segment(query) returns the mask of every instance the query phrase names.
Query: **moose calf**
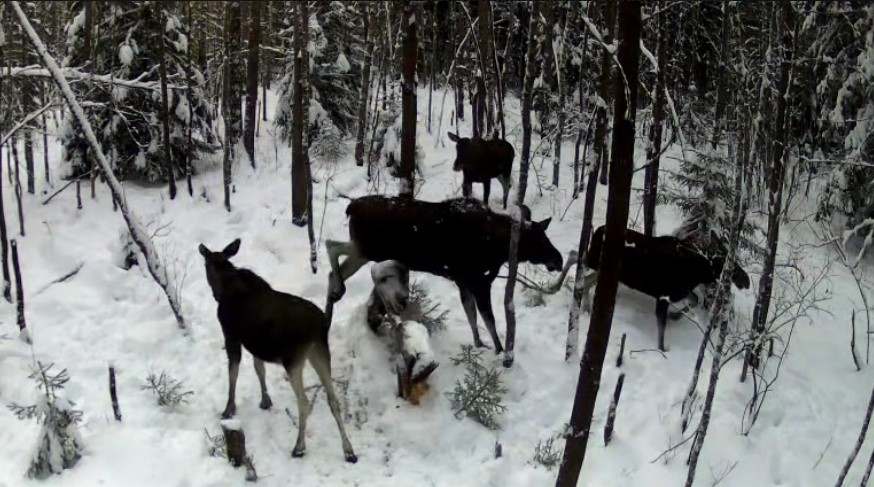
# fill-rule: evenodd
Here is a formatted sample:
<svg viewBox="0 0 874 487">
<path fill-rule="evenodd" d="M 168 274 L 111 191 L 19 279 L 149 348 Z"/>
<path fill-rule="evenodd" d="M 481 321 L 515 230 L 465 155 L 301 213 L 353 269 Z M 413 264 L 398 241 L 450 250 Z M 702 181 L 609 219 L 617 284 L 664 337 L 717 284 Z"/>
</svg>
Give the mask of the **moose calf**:
<svg viewBox="0 0 874 487">
<path fill-rule="evenodd" d="M 463 175 L 462 192 L 465 197 L 472 195 L 472 183 L 479 183 L 483 184 L 483 200 L 487 205 L 489 199 L 491 179 L 497 178 L 503 188 L 503 207 L 506 208 L 510 188 L 512 184 L 511 175 L 512 165 L 515 153 L 511 144 L 504 140 L 496 139 L 489 140 L 481 139 L 462 138 L 449 131 L 448 138 L 456 144 L 457 155 L 453 167 L 454 172 L 461 171 Z"/>
<path fill-rule="evenodd" d="M 658 348 L 666 352 L 664 341 L 669 302 L 674 303 L 694 295 L 692 291 L 699 285 L 713 283 L 718 279 L 725 264 L 725 256 L 720 257 L 716 256 L 709 259 L 675 236 L 665 236 L 651 237 L 631 229 L 626 229 L 625 240 L 620 257 L 619 281 L 630 288 L 656 298 L 656 312 L 658 327 Z M 604 242 L 605 226 L 601 225 L 594 231 L 584 264 L 590 269 L 597 270 L 599 266 Z M 746 273 L 738 264 L 730 270 L 732 281 L 739 289 L 746 289 L 749 285 L 749 278 Z"/>
<path fill-rule="evenodd" d="M 202 244 L 198 245 L 205 262 L 207 281 L 218 304 L 217 315 L 222 328 L 228 360 L 229 385 L 227 405 L 221 417 L 230 418 L 236 413 L 235 392 L 241 357 L 241 345 L 252 354 L 261 390 L 261 409 L 271 408 L 272 402 L 267 391 L 264 362 L 277 363 L 285 369 L 297 399 L 299 421 L 298 436 L 291 456 L 300 457 L 305 453 L 305 429 L 311 406 L 303 389 L 303 368 L 307 359 L 315 370 L 325 390 L 330 408 L 339 430 L 346 462 L 355 463 L 357 459 L 343 426 L 339 402 L 334 389 L 331 376 L 331 360 L 328 342 L 329 323 L 323 311 L 308 300 L 272 289 L 266 281 L 250 270 L 234 266 L 229 259 L 238 253 L 241 241 L 237 238 L 220 252 L 212 252 Z"/>
</svg>

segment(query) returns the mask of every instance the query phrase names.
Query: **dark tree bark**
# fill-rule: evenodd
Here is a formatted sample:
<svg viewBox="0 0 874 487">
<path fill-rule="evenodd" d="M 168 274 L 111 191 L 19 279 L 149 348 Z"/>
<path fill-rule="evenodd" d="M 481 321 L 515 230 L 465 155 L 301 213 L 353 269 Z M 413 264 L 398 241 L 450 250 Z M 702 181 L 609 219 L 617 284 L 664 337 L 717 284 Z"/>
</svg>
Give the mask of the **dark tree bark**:
<svg viewBox="0 0 874 487">
<path fill-rule="evenodd" d="M 595 143 L 595 151 L 600 162 L 602 169 L 599 180 L 600 184 L 606 185 L 608 177 L 608 167 L 610 156 L 608 149 L 606 136 L 608 127 L 608 119 L 607 106 L 610 102 L 609 86 L 613 69 L 611 55 L 603 50 L 601 64 L 601 86 L 600 93 L 605 105 L 598 108 L 597 117 Z M 603 15 L 606 26 L 603 42 L 608 46 L 612 44 L 615 32 L 616 16 L 616 0 L 607 0 L 603 6 L 604 10 Z"/>
<path fill-rule="evenodd" d="M 158 43 L 159 72 L 161 89 L 161 112 L 163 135 L 163 140 L 164 158 L 167 165 L 168 176 L 169 194 L 171 200 L 175 199 L 177 191 L 175 176 L 175 167 L 170 138 L 170 117 L 168 105 L 167 80 L 165 56 L 164 35 L 163 31 L 158 31 L 160 39 Z M 155 12 L 159 19 L 163 19 L 164 1 L 162 0 L 157 3 L 157 12 Z M 163 29 L 164 22 L 160 21 L 159 26 Z"/>
<path fill-rule="evenodd" d="M 296 7 L 293 39 L 295 60 L 294 65 L 294 83 L 292 117 L 292 223 L 297 226 L 302 227 L 307 224 L 308 215 L 307 210 L 309 178 L 307 150 L 308 126 L 306 122 L 307 114 L 304 108 L 305 86 L 309 56 L 306 47 L 308 43 L 308 22 L 309 14 L 307 2 L 295 3 Z"/>
<path fill-rule="evenodd" d="M 357 122 L 356 143 L 354 153 L 356 165 L 360 167 L 364 165 L 365 145 L 365 139 L 367 124 L 367 106 L 370 89 L 371 67 L 371 62 L 375 45 L 373 37 L 376 37 L 376 20 L 374 14 L 374 7 L 369 3 L 365 5 L 364 23 L 365 33 L 365 56 L 362 63 L 361 88 L 358 107 Z"/>
<path fill-rule="evenodd" d="M 48 186 L 52 187 L 50 167 L 49 166 L 48 143 L 47 117 L 45 111 L 41 117 L 43 141 L 43 151 L 44 173 L 45 181 Z M 45 105 L 49 97 L 48 94 L 48 90 L 51 84 L 47 84 L 43 91 L 42 101 Z"/>
<path fill-rule="evenodd" d="M 612 438 L 617 408 L 624 382 L 625 374 L 621 372 L 614 390 L 613 398 L 610 405 L 604 431 L 604 442 L 605 446 L 609 445 Z"/>
<path fill-rule="evenodd" d="M 620 267 L 619 254 L 622 247 L 628 218 L 635 135 L 635 114 L 636 110 L 641 27 L 641 5 L 639 1 L 619 0 L 619 37 L 618 60 L 628 82 L 627 87 L 620 72 L 614 81 L 615 105 L 614 130 L 604 250 L 600 264 L 592 314 L 581 366 L 566 444 L 556 486 L 569 487 L 576 485 L 585 456 L 592 418 L 611 329 Z"/>
<path fill-rule="evenodd" d="M 558 189 L 560 178 L 561 156 L 561 148 L 565 126 L 566 110 L 565 101 L 567 88 L 566 81 L 562 75 L 562 56 L 557 56 L 553 53 L 554 60 L 556 81 L 556 88 L 558 92 L 557 130 L 555 140 L 554 149 L 553 170 L 552 185 Z M 557 6 L 560 15 L 562 28 L 560 32 L 558 41 L 552 41 L 559 46 L 558 50 L 562 49 L 572 17 L 563 3 Z"/>
<path fill-rule="evenodd" d="M 250 20 L 247 65 L 246 108 L 246 118 L 243 139 L 243 143 L 253 168 L 256 166 L 255 153 L 255 129 L 257 122 L 256 112 L 258 93 L 259 61 L 259 55 L 261 39 L 261 24 L 260 19 L 262 1 L 250 2 Z"/>
<path fill-rule="evenodd" d="M 657 15 L 658 29 L 657 54 L 658 71 L 653 96 L 652 121 L 649 133 L 649 143 L 647 155 L 647 164 L 644 177 L 643 212 L 644 226 L 644 235 L 654 236 L 656 224 L 655 215 L 657 198 L 659 169 L 663 135 L 665 99 L 665 70 L 667 66 L 667 54 L 665 45 L 666 29 L 665 14 Z M 658 4 L 659 11 L 664 9 L 666 4 L 665 0 L 660 0 Z"/>
<path fill-rule="evenodd" d="M 25 129 L 23 134 L 24 148 L 24 153 L 26 168 L 26 176 L 27 192 L 30 194 L 35 194 L 35 161 L 33 137 L 33 131 L 29 129 Z"/>
<path fill-rule="evenodd" d="M 224 204 L 227 212 L 231 212 L 231 203 L 230 199 L 231 191 L 232 164 L 233 126 L 231 111 L 231 46 L 232 44 L 230 36 L 226 34 L 224 41 L 223 52 L 222 97 L 221 105 L 224 128 L 223 153 L 223 176 Z M 225 25 L 227 30 L 232 15 L 231 6 L 234 2 L 227 2 L 225 5 Z"/>
<path fill-rule="evenodd" d="M 528 174 L 531 156 L 531 113 L 533 101 L 533 85 L 536 72 L 536 64 L 535 60 L 537 43 L 536 32 L 540 23 L 538 19 L 539 14 L 540 2 L 533 2 L 528 29 L 526 58 L 526 62 L 521 105 L 523 137 L 520 160 L 519 183 L 517 193 L 517 204 L 523 205 L 528 183 Z"/>
<path fill-rule="evenodd" d="M 114 367 L 110 366 L 108 370 L 109 370 L 109 391 L 115 420 L 120 422 L 122 421 L 122 417 L 118 400 L 116 386 L 116 376 Z"/>
<path fill-rule="evenodd" d="M 18 249 L 16 239 L 12 239 L 10 242 L 12 254 L 12 261 L 14 274 L 15 278 L 16 296 L 17 324 L 21 333 L 26 333 L 25 304 L 24 292 L 18 254 Z"/>
<path fill-rule="evenodd" d="M 185 157 L 185 169 L 187 188 L 190 196 L 193 197 L 193 184 L 192 180 L 193 172 L 192 159 L 193 147 L 192 140 L 193 124 L 189 122 L 193 119 L 193 104 L 188 102 L 189 114 L 189 121 L 187 129 L 187 147 Z M 193 71 L 191 49 L 189 48 L 187 57 L 186 82 L 189 94 L 192 93 L 192 84 L 191 80 Z M 186 0 L 187 16 L 187 20 L 188 36 L 191 40 L 192 21 L 191 12 L 191 0 Z M 113 200 L 114 204 L 115 209 L 115 200 Z"/>
<path fill-rule="evenodd" d="M 2 184 L 0 184 L 0 255 L 0 260 L 2 260 L 3 296 L 7 302 L 12 303 L 11 287 L 11 283 L 9 265 L 9 251 L 7 230 L 5 218 L 4 201 L 2 190 Z M 2 169 L 3 165 L 2 156 L 3 153 L 2 146 L 0 146 L 0 181 L 2 181 Z M 0 78 L 0 89 L 2 89 L 2 78 Z M 2 57 L 2 47 L 0 47 L 0 57 Z"/>
<path fill-rule="evenodd" d="M 776 107 L 776 119 L 774 127 L 774 135 L 772 170 L 769 180 L 768 201 L 768 225 L 766 246 L 767 250 L 759 283 L 757 298 L 754 308 L 752 321 L 753 329 L 752 339 L 755 344 L 748 352 L 744 372 L 746 372 L 746 366 L 758 367 L 762 351 L 761 342 L 768 316 L 773 287 L 773 277 L 776 265 L 776 258 L 780 229 L 780 216 L 782 209 L 784 170 L 787 138 L 786 117 L 791 65 L 794 57 L 792 52 L 793 42 L 794 10 L 789 0 L 781 0 L 781 10 L 780 33 L 782 37 L 782 53 L 780 57 L 780 76 L 777 86 Z"/>
<path fill-rule="evenodd" d="M 482 135 L 492 136 L 495 126 L 495 114 L 493 99 L 495 92 L 494 48 L 493 25 L 491 14 L 490 0 L 478 0 L 478 16 L 479 40 L 478 51 L 483 77 L 484 88 L 483 93 L 485 131 Z"/>
<path fill-rule="evenodd" d="M 17 149 L 18 143 L 17 137 L 13 136 L 10 141 L 14 163 L 14 174 L 13 189 L 14 189 L 17 206 L 20 236 L 25 237 L 25 229 L 22 193 L 23 193 L 20 178 L 20 162 Z"/>
<path fill-rule="evenodd" d="M 721 42 L 717 80 L 717 96 L 715 110 L 714 124 L 711 145 L 714 150 L 717 147 L 723 125 L 723 115 L 727 94 L 726 66 L 729 61 L 727 54 L 729 34 L 729 0 L 723 0 L 721 36 Z"/>
<path fill-rule="evenodd" d="M 402 29 L 404 33 L 402 47 L 402 120 L 401 124 L 400 173 L 402 178 L 400 192 L 404 196 L 413 197 L 415 177 L 416 121 L 417 112 L 416 101 L 416 84 L 415 80 L 417 59 L 416 19 L 414 7 L 411 0 L 403 0 L 404 13 Z"/>
<path fill-rule="evenodd" d="M 224 34 L 227 42 L 226 49 L 230 65 L 229 76 L 230 86 L 228 100 L 229 133 L 232 158 L 235 152 L 234 148 L 242 135 L 242 95 L 244 88 L 242 80 L 241 39 L 241 6 L 239 1 L 228 1 L 226 6 L 227 26 Z"/>
</svg>

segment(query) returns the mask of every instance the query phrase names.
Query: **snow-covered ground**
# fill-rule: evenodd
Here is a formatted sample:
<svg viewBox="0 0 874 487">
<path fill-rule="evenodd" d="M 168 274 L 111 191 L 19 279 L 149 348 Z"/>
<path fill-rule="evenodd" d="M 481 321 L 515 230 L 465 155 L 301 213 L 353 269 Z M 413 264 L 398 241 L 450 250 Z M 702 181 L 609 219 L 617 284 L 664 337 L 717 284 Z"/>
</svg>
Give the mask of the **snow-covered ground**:
<svg viewBox="0 0 874 487">
<path fill-rule="evenodd" d="M 126 272 L 117 266 L 123 222 L 103 185 L 93 201 L 83 185 L 83 210 L 77 211 L 73 187 L 42 206 L 46 186 L 39 171 L 37 196 L 25 196 L 26 238 L 18 237 L 13 192 L 4 174 L 2 180 L 8 226 L 20 243 L 28 322 L 34 349 L 17 339 L 14 307 L 0 301 L 0 403 L 34 404 L 38 390 L 28 376 L 35 359 L 68 369 L 71 379 L 64 393 L 85 413 L 81 433 L 86 451 L 77 466 L 47 480 L 45 485 L 170 486 L 243 485 L 244 471 L 208 454 L 205 430 L 217 435 L 227 390 L 226 361 L 219 324 L 196 244 L 201 242 L 216 250 L 239 237 L 243 243 L 235 262 L 255 270 L 276 288 L 325 304 L 328 262 L 321 246 L 318 275 L 309 271 L 307 232 L 290 224 L 290 150 L 262 125 L 257 145 L 259 167 L 253 171 L 245 160 L 236 166 L 232 213 L 222 207 L 220 167 L 216 166 L 196 177 L 194 199 L 185 194 L 170 202 L 165 190 L 127 186 L 127 200 L 154 233 L 158 249 L 184 281 L 180 291 L 191 334 L 182 335 L 159 288 L 140 266 Z M 547 298 L 544 306 L 530 307 L 526 291 L 517 293 L 518 334 L 515 366 L 503 373 L 508 392 L 500 431 L 492 432 L 469 419 L 455 419 L 445 394 L 464 373 L 447 360 L 472 339 L 453 284 L 428 275 L 415 275 L 449 312 L 448 329 L 430 342 L 441 365 L 431 377 L 432 389 L 418 408 L 395 398 L 395 381 L 384 345 L 367 328 L 362 310 L 371 286 L 369 272 L 362 271 L 348 282 L 348 293 L 336 308 L 330 336 L 334 376 L 344 394 L 347 430 L 360 461 L 353 465 L 343 461 L 339 438 L 323 394 L 319 393 L 308 427 L 307 454 L 303 459 L 290 458 L 297 428 L 284 409 L 297 416 L 293 394 L 279 367 L 268 366 L 268 385 L 275 406 L 269 412 L 258 409 L 259 393 L 250 355 L 245 353 L 237 391 L 237 409 L 262 485 L 459 486 L 551 486 L 557 473 L 531 461 L 538 441 L 558 435 L 569 418 L 579 367 L 563 361 L 570 293 L 565 289 Z M 697 485 L 711 485 L 724 475 L 723 486 L 831 486 L 857 435 L 874 377 L 870 368 L 856 373 L 849 353 L 850 311 L 862 306 L 850 275 L 837 265 L 828 281 L 833 297 L 797 327 L 779 379 L 749 437 L 741 435 L 741 419 L 752 385 L 738 383 L 739 360 L 727 367 L 717 393 L 711 425 L 698 470 Z M 685 319 L 668 324 L 666 356 L 651 352 L 627 353 L 623 367 L 626 377 L 612 444 L 603 447 L 602 431 L 610 395 L 619 373 L 614 363 L 622 333 L 627 333 L 627 350 L 655 349 L 656 331 L 653 299 L 620 287 L 612 335 L 581 485 L 593 486 L 677 486 L 684 482 L 689 442 L 657 461 L 661 453 L 680 442 L 680 403 L 688 383 L 702 333 Z M 345 198 L 369 192 L 362 168 L 355 167 L 350 153 L 332 168 L 317 162 L 314 204 L 320 238 L 346 238 Z M 445 136 L 450 127 L 451 95 L 439 134 L 426 132 L 427 90 L 421 90 L 419 134 L 425 179 L 418 197 L 433 201 L 460 194 L 461 174 L 451 171 L 454 148 Z M 539 189 L 532 176 L 528 200 L 535 219 L 554 216 L 548 234 L 565 256 L 578 242 L 583 199 L 570 203 L 569 189 Z M 0 407 L 0 486 L 23 486 L 39 428 L 35 421 L 20 421 Z M 152 393 L 141 388 L 149 371 L 166 371 L 195 393 L 189 404 L 159 408 Z M 107 366 L 116 366 L 122 423 L 114 422 L 107 386 Z M 827 248 L 807 250 L 802 264 L 809 275 L 831 258 Z M 659 233 L 671 232 L 678 224 L 676 209 L 659 207 Z M 752 289 L 736 299 L 737 321 L 746 325 L 751 314 Z M 812 242 L 813 236 L 804 224 L 785 230 L 784 243 Z M 510 104 L 508 140 L 519 148 L 518 104 Z M 503 279 L 493 289 L 499 333 L 503 334 Z M 858 484 L 871 444 L 865 446 L 846 483 Z M 596 225 L 604 221 L 606 190 L 599 187 Z M 43 288 L 81 263 L 83 269 L 69 281 Z M 61 148 L 52 141 L 51 160 L 57 173 Z M 313 369 L 306 368 L 305 385 L 318 384 Z M 551 174 L 551 162 L 537 169 L 544 182 Z M 491 205 L 499 206 L 501 189 L 495 182 Z M 526 267 L 521 272 L 543 279 L 545 272 Z M 631 216 L 640 222 L 639 202 L 635 195 Z M 564 163 L 562 179 L 573 177 L 569 163 Z M 503 455 L 495 459 L 495 441 L 502 443 Z M 562 152 L 569 160 L 574 148 L 569 142 Z M 581 318 L 584 343 L 589 315 Z M 641 187 L 643 172 L 638 172 L 633 185 Z M 666 159 L 666 170 L 676 169 L 676 162 Z M 435 93 L 436 118 L 442 97 Z"/>
</svg>

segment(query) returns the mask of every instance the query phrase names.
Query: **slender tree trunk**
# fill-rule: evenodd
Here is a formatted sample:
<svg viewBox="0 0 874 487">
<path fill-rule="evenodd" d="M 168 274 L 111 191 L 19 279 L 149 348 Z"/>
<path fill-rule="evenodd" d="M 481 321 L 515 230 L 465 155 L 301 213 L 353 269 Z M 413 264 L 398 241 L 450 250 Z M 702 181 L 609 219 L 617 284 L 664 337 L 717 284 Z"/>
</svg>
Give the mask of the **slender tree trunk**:
<svg viewBox="0 0 874 487">
<path fill-rule="evenodd" d="M 665 95 L 665 70 L 667 66 L 667 55 L 665 42 L 666 32 L 666 26 L 665 15 L 657 15 L 658 26 L 657 43 L 658 71 L 653 96 L 652 121 L 649 133 L 649 143 L 647 157 L 647 164 L 644 177 L 643 214 L 644 224 L 644 234 L 648 236 L 654 236 L 656 224 L 655 213 L 657 202 L 658 180 L 663 135 Z M 657 6 L 660 10 L 664 9 L 666 4 L 665 0 L 660 0 Z"/>
<path fill-rule="evenodd" d="M 24 153 L 26 168 L 26 176 L 27 192 L 30 194 L 35 194 L 35 161 L 33 137 L 33 131 L 29 129 L 25 129 L 23 134 L 24 140 Z"/>
<path fill-rule="evenodd" d="M 601 65 L 601 87 L 600 92 L 605 105 L 599 107 L 596 127 L 595 148 L 596 153 L 602 167 L 599 182 L 603 185 L 607 185 L 608 173 L 608 167 L 610 156 L 607 143 L 608 117 L 607 107 L 610 102 L 610 96 L 609 86 L 613 69 L 611 57 L 608 52 L 603 51 Z M 606 25 L 604 41 L 608 46 L 613 43 L 616 21 L 616 0 L 606 0 L 603 6 L 604 10 L 603 16 Z"/>
<path fill-rule="evenodd" d="M 190 196 L 193 197 L 193 184 L 192 180 L 193 172 L 193 165 L 192 161 L 193 151 L 192 135 L 193 129 L 193 121 L 192 84 L 191 80 L 193 71 L 191 50 L 189 46 L 187 58 L 186 81 L 187 88 L 186 95 L 188 98 L 188 105 L 187 142 L 187 147 L 185 157 L 185 168 L 187 187 Z M 193 22 L 191 15 L 191 0 L 186 1 L 189 40 L 191 37 L 191 31 Z"/>
<path fill-rule="evenodd" d="M 44 112 L 41 118 L 43 137 L 43 151 L 44 175 L 47 186 L 52 187 L 50 165 L 49 167 L 48 144 L 48 126 L 46 113 Z M 49 96 L 48 94 L 50 85 L 47 85 L 44 89 L 42 98 L 43 104 L 47 103 Z"/>
<path fill-rule="evenodd" d="M 564 45 L 564 41 L 569 26 L 569 22 L 572 16 L 569 15 L 564 4 L 559 4 L 557 7 L 563 19 L 561 31 L 557 40 L 553 38 L 553 55 L 555 67 L 556 85 L 558 93 L 557 130 L 555 140 L 554 152 L 552 185 L 557 189 L 559 185 L 561 161 L 561 148 L 565 126 L 566 110 L 565 104 L 566 92 L 566 85 L 565 81 L 562 77 L 562 69 L 563 59 L 562 54 Z"/>
<path fill-rule="evenodd" d="M 403 0 L 404 12 L 402 29 L 404 33 L 402 47 L 402 117 L 401 128 L 400 173 L 402 178 L 400 192 L 404 196 L 413 197 L 416 165 L 415 155 L 416 143 L 416 84 L 415 80 L 416 74 L 417 45 L 416 19 L 414 7 L 411 0 Z"/>
<path fill-rule="evenodd" d="M 376 30 L 376 20 L 374 14 L 373 6 L 369 3 L 365 5 L 364 23 L 365 33 L 365 57 L 362 63 L 361 88 L 358 107 L 356 141 L 354 152 L 356 165 L 360 167 L 364 165 L 365 145 L 365 139 L 367 124 L 367 107 L 370 89 L 371 85 L 370 81 L 371 75 L 371 63 L 375 46 L 372 30 Z"/>
<path fill-rule="evenodd" d="M 223 152 L 223 176 L 224 204 L 227 212 L 231 212 L 231 203 L 230 199 L 231 191 L 232 166 L 233 124 L 231 112 L 231 41 L 229 36 L 226 36 L 224 40 L 223 52 L 222 99 L 221 104 L 224 129 Z M 225 21 L 226 31 L 231 17 L 231 2 L 225 4 Z"/>
<path fill-rule="evenodd" d="M 842 487 L 842 486 L 847 475 L 861 448 L 866 437 L 872 415 L 874 412 L 874 390 L 873 390 L 867 407 L 866 412 L 859 435 L 853 449 L 848 457 L 839 474 L 835 487 Z"/>
<path fill-rule="evenodd" d="M 19 261 L 17 244 L 16 239 L 12 239 L 10 243 L 11 247 L 13 269 L 15 277 L 16 295 L 17 324 L 21 333 L 26 335 L 25 302 L 25 295 Z"/>
<path fill-rule="evenodd" d="M 19 159 L 17 147 L 18 143 L 17 137 L 13 136 L 10 141 L 12 147 L 12 151 L 14 163 L 14 177 L 13 186 L 16 199 L 20 234 L 21 238 L 25 236 L 25 232 L 24 213 L 22 195 L 23 194 L 20 177 L 20 168 L 21 164 Z"/>
<path fill-rule="evenodd" d="M 538 19 L 539 15 L 540 2 L 532 2 L 528 34 L 527 39 L 526 64 L 521 105 L 523 137 L 520 159 L 519 184 L 517 192 L 517 204 L 522 205 L 524 201 L 528 183 L 528 175 L 531 159 L 531 113 L 533 102 L 533 85 L 536 72 L 536 64 L 535 60 L 537 43 L 537 30 L 540 23 Z"/>
<path fill-rule="evenodd" d="M 250 2 L 250 20 L 247 65 L 246 108 L 246 118 L 243 139 L 244 146 L 253 168 L 256 166 L 255 151 L 255 138 L 256 112 L 258 92 L 259 57 L 261 38 L 261 26 L 260 22 L 262 1 Z"/>
<path fill-rule="evenodd" d="M 722 15 L 722 22 L 721 43 L 717 81 L 717 96 L 715 110 L 714 124 L 711 145 L 714 150 L 717 147 L 723 125 L 722 119 L 727 95 L 727 91 L 726 66 L 729 61 L 727 56 L 729 33 L 729 0 L 723 0 Z"/>
<path fill-rule="evenodd" d="M 434 86 L 436 81 L 437 65 L 437 54 L 438 50 L 437 45 L 437 33 L 438 29 L 436 7 L 432 17 L 432 22 L 431 51 L 432 56 L 429 71 L 430 78 L 429 82 L 428 109 L 427 128 L 429 135 L 432 131 L 432 106 Z"/>
<path fill-rule="evenodd" d="M 619 272 L 619 253 L 622 247 L 628 218 L 631 181 L 633 165 L 638 76 L 641 28 L 641 5 L 639 1 L 619 0 L 619 35 L 618 60 L 628 82 L 627 87 L 620 72 L 614 81 L 615 99 L 614 135 L 612 141 L 612 155 L 604 250 L 600 263 L 594 303 L 587 339 L 584 350 L 566 445 L 556 483 L 556 487 L 571 487 L 576 485 L 585 456 L 597 394 L 611 329 Z"/>
<path fill-rule="evenodd" d="M 753 313 L 753 344 L 747 355 L 747 364 L 753 367 L 758 367 L 762 351 L 762 339 L 767 321 L 773 286 L 773 277 L 776 265 L 776 256 L 779 240 L 786 148 L 788 134 L 785 126 L 791 64 L 794 58 L 792 51 L 794 16 L 792 3 L 787 0 L 781 0 L 781 21 L 782 49 L 780 73 L 777 89 L 775 133 L 773 155 L 773 164 L 769 182 L 767 249 Z"/>
<path fill-rule="evenodd" d="M 11 287 L 11 283 L 9 265 L 9 251 L 7 230 L 5 217 L 4 200 L 2 190 L 2 169 L 3 165 L 2 156 L 3 153 L 2 146 L 0 146 L 0 254 L 0 258 L 2 266 L 3 288 L 3 296 L 7 302 L 12 303 Z M 0 89 L 2 89 L 2 78 L 0 78 Z M 0 56 L 2 56 L 2 48 L 0 48 Z"/>
<path fill-rule="evenodd" d="M 481 135 L 493 135 L 495 125 L 493 96 L 495 92 L 493 55 L 494 51 L 494 38 L 493 38 L 490 0 L 478 0 L 478 16 L 479 38 L 478 51 L 484 87 L 481 94 L 483 106 L 482 114 L 484 115 L 485 129 Z"/>
<path fill-rule="evenodd" d="M 175 199 L 177 191 L 175 176 L 176 171 L 170 137 L 170 117 L 168 103 L 167 80 L 164 39 L 164 35 L 163 30 L 158 32 L 160 39 L 158 46 L 159 70 L 161 89 L 161 112 L 163 135 L 163 140 L 164 158 L 167 165 L 169 189 L 170 200 Z M 159 19 L 163 19 L 164 0 L 160 0 L 157 5 L 157 10 L 156 14 Z M 159 21 L 159 26 L 163 29 L 164 21 Z"/>
<path fill-rule="evenodd" d="M 240 139 L 242 132 L 242 95 L 244 87 L 242 80 L 241 37 L 241 1 L 228 1 L 226 6 L 227 22 L 227 27 L 224 33 L 227 43 L 226 47 L 228 55 L 230 83 L 228 102 L 229 133 L 231 149 L 231 158 L 235 157 L 235 148 Z"/>
<path fill-rule="evenodd" d="M 305 93 L 304 80 L 309 62 L 308 52 L 306 48 L 308 44 L 308 23 L 309 15 L 307 2 L 300 2 L 295 4 L 296 9 L 293 42 L 295 59 L 294 70 L 294 83 L 292 115 L 292 223 L 297 226 L 302 227 L 307 224 L 308 179 L 309 175 L 305 142 L 308 138 L 309 126 L 305 123 L 304 98 Z"/>
</svg>

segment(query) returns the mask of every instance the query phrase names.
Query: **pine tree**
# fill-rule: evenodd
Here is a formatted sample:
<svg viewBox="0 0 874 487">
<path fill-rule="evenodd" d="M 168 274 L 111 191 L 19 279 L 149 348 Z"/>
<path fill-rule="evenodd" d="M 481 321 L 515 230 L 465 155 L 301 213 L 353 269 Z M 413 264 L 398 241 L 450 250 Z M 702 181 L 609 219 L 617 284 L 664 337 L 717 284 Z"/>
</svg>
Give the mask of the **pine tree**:
<svg viewBox="0 0 874 487">
<path fill-rule="evenodd" d="M 161 90 L 127 88 L 116 85 L 111 90 L 84 82 L 74 84 L 75 95 L 84 103 L 86 112 L 117 176 L 123 179 L 151 181 L 167 181 L 171 166 L 177 177 L 185 177 L 187 156 L 196 159 L 201 153 L 211 153 L 216 149 L 207 100 L 203 90 L 204 78 L 196 68 L 188 66 L 188 39 L 175 9 L 178 2 L 164 1 L 164 9 L 154 2 L 107 1 L 100 4 L 93 14 L 100 34 L 94 37 L 93 51 L 85 71 L 102 75 L 109 74 L 120 80 L 159 81 L 158 60 L 160 38 L 157 33 L 163 32 L 165 67 L 168 79 L 174 80 L 168 85 L 168 111 L 170 115 L 171 161 L 166 161 L 162 151 Z M 90 151 L 73 117 L 67 117 L 58 135 L 64 148 L 64 160 L 70 164 L 74 175 L 86 174 L 92 167 Z M 78 67 L 85 63 L 88 47 L 85 43 L 85 7 L 83 2 L 72 6 L 78 9 L 67 27 L 67 54 L 63 66 Z M 185 89 L 186 71 L 190 73 L 190 89 Z M 187 143 L 189 126 L 192 133 L 192 144 Z"/>
</svg>

